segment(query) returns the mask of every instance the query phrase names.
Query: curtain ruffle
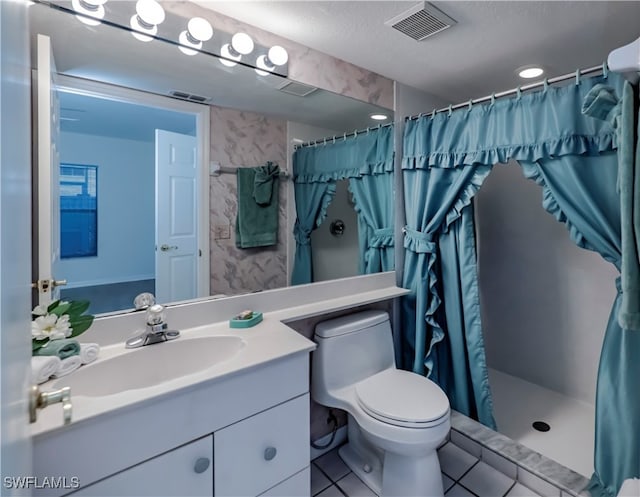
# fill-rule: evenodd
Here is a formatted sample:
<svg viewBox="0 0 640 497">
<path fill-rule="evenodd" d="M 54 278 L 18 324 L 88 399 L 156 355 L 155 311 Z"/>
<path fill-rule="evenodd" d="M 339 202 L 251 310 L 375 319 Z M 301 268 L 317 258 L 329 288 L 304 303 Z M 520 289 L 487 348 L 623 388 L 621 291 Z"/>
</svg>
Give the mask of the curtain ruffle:
<svg viewBox="0 0 640 497">
<path fill-rule="evenodd" d="M 475 172 L 467 186 L 461 191 L 459 196 L 445 217 L 445 222 L 442 228 L 442 232 L 448 232 L 449 226 L 461 217 L 463 209 L 471 204 L 474 197 L 481 187 L 484 181 L 491 171 L 493 166 L 476 166 Z"/>
<path fill-rule="evenodd" d="M 319 227 L 326 218 L 327 214 L 328 207 L 331 203 L 336 193 L 336 185 L 334 182 L 330 182 L 327 186 L 327 188 L 323 196 L 316 222 L 315 226 Z"/>
<path fill-rule="evenodd" d="M 402 163 L 402 169 L 426 169 L 431 167 L 448 168 L 462 167 L 477 164 L 488 164 L 505 163 L 512 159 L 533 162 L 543 158 L 558 157 L 569 155 L 589 155 L 593 156 L 617 148 L 616 133 L 613 131 L 593 136 L 585 136 L 571 135 L 539 143 L 524 145 L 513 145 L 483 150 L 471 151 L 442 153 L 436 152 L 427 155 L 411 156 L 403 156 Z"/>
<path fill-rule="evenodd" d="M 375 229 L 369 238 L 368 243 L 369 247 L 374 248 L 379 248 L 390 247 L 394 246 L 394 232 L 393 228 L 383 228 L 381 229 Z"/>
<path fill-rule="evenodd" d="M 302 183 L 327 182 L 350 178 L 356 178 L 369 175 L 376 175 L 388 173 L 394 171 L 394 165 L 393 161 L 378 162 L 380 163 L 364 164 L 363 166 L 340 169 L 329 172 L 315 172 L 311 174 L 294 175 L 294 182 Z"/>
<path fill-rule="evenodd" d="M 582 248 L 593 251 L 599 252 L 588 243 L 584 236 L 572 222 L 567 217 L 558 204 L 540 171 L 536 163 L 523 163 L 521 165 L 525 178 L 532 180 L 542 188 L 543 197 L 542 206 L 548 212 L 559 222 L 565 224 L 569 232 L 570 238 L 577 245 Z"/>
</svg>

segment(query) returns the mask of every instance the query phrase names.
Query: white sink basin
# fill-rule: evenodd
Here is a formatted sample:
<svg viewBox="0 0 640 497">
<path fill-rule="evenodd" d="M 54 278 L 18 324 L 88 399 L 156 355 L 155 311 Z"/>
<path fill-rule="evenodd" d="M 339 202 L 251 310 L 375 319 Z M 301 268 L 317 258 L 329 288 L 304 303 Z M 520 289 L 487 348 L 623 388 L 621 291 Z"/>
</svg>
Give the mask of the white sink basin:
<svg viewBox="0 0 640 497">
<path fill-rule="evenodd" d="M 194 374 L 233 358 L 246 344 L 241 338 L 234 336 L 210 336 L 212 337 L 188 338 L 181 337 L 175 340 L 142 347 L 118 356 L 94 363 L 80 368 L 68 376 L 59 379 L 53 384 L 53 388 L 70 387 L 72 396 L 96 397 L 115 394 L 123 391 L 150 387 L 187 375 Z"/>
</svg>

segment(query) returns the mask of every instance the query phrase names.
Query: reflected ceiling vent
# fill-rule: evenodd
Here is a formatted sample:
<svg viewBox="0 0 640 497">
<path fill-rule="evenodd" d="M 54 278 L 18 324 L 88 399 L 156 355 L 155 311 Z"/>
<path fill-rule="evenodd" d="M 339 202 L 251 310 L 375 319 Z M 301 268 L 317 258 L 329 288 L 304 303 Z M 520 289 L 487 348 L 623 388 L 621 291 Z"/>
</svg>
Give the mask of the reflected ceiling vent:
<svg viewBox="0 0 640 497">
<path fill-rule="evenodd" d="M 406 35 L 417 41 L 421 41 L 446 29 L 457 23 L 456 21 L 428 2 L 421 2 L 410 9 L 388 21 L 384 25 L 388 25 Z"/>
<path fill-rule="evenodd" d="M 303 97 L 307 96 L 317 90 L 317 87 L 312 86 L 296 82 L 291 81 L 287 81 L 282 85 L 277 89 L 285 93 L 291 94 L 296 96 Z"/>
<path fill-rule="evenodd" d="M 208 103 L 211 99 L 210 97 L 206 97 L 173 90 L 168 93 L 173 97 L 198 103 Z"/>
</svg>

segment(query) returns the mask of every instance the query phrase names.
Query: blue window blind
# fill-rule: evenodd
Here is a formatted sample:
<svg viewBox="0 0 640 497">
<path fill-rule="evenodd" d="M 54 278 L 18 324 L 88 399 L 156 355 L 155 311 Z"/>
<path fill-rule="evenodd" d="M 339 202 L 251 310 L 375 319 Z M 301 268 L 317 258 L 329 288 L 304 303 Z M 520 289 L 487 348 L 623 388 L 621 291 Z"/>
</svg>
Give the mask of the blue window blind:
<svg viewBox="0 0 640 497">
<path fill-rule="evenodd" d="M 61 258 L 68 258 L 97 256 L 97 166 L 60 164 L 60 232 Z"/>
</svg>

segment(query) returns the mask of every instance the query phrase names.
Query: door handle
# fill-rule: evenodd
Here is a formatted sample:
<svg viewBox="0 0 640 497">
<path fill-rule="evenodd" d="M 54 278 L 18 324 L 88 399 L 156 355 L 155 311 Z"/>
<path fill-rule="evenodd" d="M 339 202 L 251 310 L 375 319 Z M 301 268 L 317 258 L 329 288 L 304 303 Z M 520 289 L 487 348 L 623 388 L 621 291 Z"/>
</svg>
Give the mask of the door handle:
<svg viewBox="0 0 640 497">
<path fill-rule="evenodd" d="M 70 423 L 72 418 L 72 414 L 71 391 L 70 387 L 64 387 L 59 390 L 48 392 L 41 392 L 38 386 L 32 385 L 29 392 L 29 406 L 30 422 L 33 423 L 37 421 L 37 411 L 55 403 L 61 403 L 63 411 L 63 420 L 65 425 Z"/>
<path fill-rule="evenodd" d="M 178 249 L 178 246 L 173 245 L 171 246 L 166 244 L 162 244 L 160 248 L 161 251 L 165 252 Z"/>
</svg>

